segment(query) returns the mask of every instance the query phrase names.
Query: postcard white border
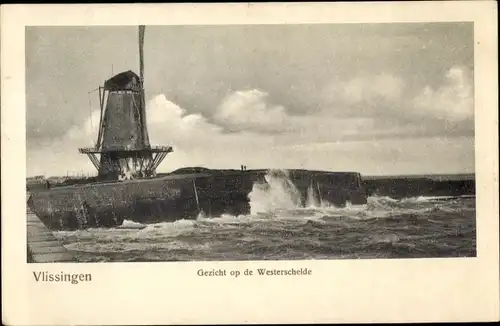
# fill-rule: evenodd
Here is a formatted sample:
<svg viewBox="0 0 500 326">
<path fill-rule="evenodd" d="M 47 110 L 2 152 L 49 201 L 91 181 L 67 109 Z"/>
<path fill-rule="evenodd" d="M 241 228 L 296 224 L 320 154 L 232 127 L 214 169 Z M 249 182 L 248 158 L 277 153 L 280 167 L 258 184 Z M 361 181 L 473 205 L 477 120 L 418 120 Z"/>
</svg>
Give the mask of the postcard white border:
<svg viewBox="0 0 500 326">
<path fill-rule="evenodd" d="M 492 1 L 435 2 L 381 3 L 201 4 L 58 5 L 10 5 L 1 7 L 1 65 L 2 109 L 1 113 L 2 151 L 2 283 L 3 323 L 10 325 L 64 325 L 68 324 L 103 325 L 216 323 L 384 322 L 467 321 L 499 320 L 499 248 L 497 100 L 498 83 L 495 74 L 498 70 L 496 4 Z M 477 258 L 451 259 L 425 259 L 235 262 L 47 264 L 28 265 L 26 261 L 25 168 L 25 86 L 24 33 L 26 25 L 94 25 L 241 24 L 419 22 L 473 21 L 475 28 L 475 96 L 477 219 Z M 313 270 L 313 276 L 299 278 L 291 277 L 206 278 L 195 276 L 198 268 L 256 268 L 261 266 L 279 268 L 288 266 L 307 267 Z M 76 285 L 35 283 L 32 274 L 33 270 L 93 273 L 93 282 Z"/>
</svg>

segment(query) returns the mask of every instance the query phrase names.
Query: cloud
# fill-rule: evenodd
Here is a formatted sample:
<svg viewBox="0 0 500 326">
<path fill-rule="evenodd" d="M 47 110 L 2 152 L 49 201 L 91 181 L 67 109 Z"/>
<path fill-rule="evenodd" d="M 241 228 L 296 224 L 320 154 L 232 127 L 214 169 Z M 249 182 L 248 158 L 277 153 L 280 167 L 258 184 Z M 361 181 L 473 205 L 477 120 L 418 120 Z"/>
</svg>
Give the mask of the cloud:
<svg viewBox="0 0 500 326">
<path fill-rule="evenodd" d="M 283 106 L 274 104 L 269 101 L 268 93 L 257 89 L 243 91 L 237 91 L 233 92 L 224 98 L 222 102 L 217 108 L 213 116 L 214 120 L 224 126 L 231 130 L 249 130 L 270 132 L 277 131 L 283 131 L 288 129 L 290 121 L 290 117 Z"/>
<path fill-rule="evenodd" d="M 221 131 L 221 127 L 211 123 L 201 114 L 190 114 L 185 109 L 170 101 L 162 94 L 154 97 L 147 105 L 147 115 L 148 129 L 150 136 L 151 142 L 156 141 L 156 142 L 169 143 L 182 147 L 187 145 L 192 147 L 194 139 L 196 143 L 209 141 L 210 139 L 219 135 Z"/>
<path fill-rule="evenodd" d="M 147 120 L 151 145 L 168 145 L 173 146 L 174 152 L 169 154 L 157 171 L 162 172 L 170 171 L 183 166 L 193 166 L 238 167 L 244 154 L 262 146 L 269 148 L 272 138 L 248 132 L 244 132 L 236 134 L 224 134 L 220 126 L 210 123 L 202 114 L 191 114 L 185 109 L 170 101 L 163 95 L 158 95 L 147 103 Z M 96 175 L 96 170 L 86 156 L 79 153 L 77 148 L 84 147 L 93 147 L 97 136 L 97 131 L 99 120 L 99 111 L 93 111 L 90 117 L 80 124 L 72 126 L 63 136 L 50 139 L 45 138 L 39 146 L 28 150 L 28 175 Z M 252 163 L 257 163 L 255 159 Z"/>
<path fill-rule="evenodd" d="M 373 119 L 364 117 L 347 117 L 339 118 L 326 111 L 311 113 L 307 115 L 294 115 L 289 113 L 286 107 L 272 103 L 269 99 L 268 93 L 255 89 L 247 91 L 236 91 L 228 95 L 218 107 L 213 117 L 215 122 L 222 125 L 226 129 L 234 133 L 240 133 L 257 132 L 270 134 L 276 142 L 285 143 L 293 142 L 298 143 L 310 141 L 331 141 L 362 137 L 364 133 L 372 131 L 373 125 Z"/>
<path fill-rule="evenodd" d="M 355 170 L 382 173 L 387 166 L 387 160 L 396 165 L 390 169 L 394 173 L 424 172 L 433 170 L 432 163 L 421 165 L 422 157 L 440 155 L 444 161 L 463 162 L 469 156 L 471 146 L 468 142 L 465 149 L 449 149 L 446 155 L 442 154 L 445 149 L 450 147 L 449 143 L 433 150 L 434 139 L 419 140 L 387 139 L 391 133 L 405 132 L 397 127 L 389 129 L 376 129 L 371 119 L 338 119 L 334 117 L 321 116 L 300 117 L 289 115 L 287 119 L 292 127 L 288 133 L 269 134 L 257 133 L 246 130 L 229 133 L 223 132 L 222 128 L 211 122 L 201 114 L 191 114 L 185 109 L 170 101 L 163 95 L 158 95 L 148 102 L 147 111 L 151 144 L 172 145 L 175 149 L 158 168 L 158 172 L 166 172 L 187 166 L 203 166 L 211 168 L 238 168 L 242 163 L 251 168 L 302 168 L 336 170 Z M 93 117 L 72 128 L 62 137 L 48 141 L 37 148 L 28 151 L 28 175 L 61 175 L 96 174 L 95 169 L 86 156 L 78 153 L 77 147 L 91 146 L 96 137 L 98 113 L 94 112 Z M 410 144 L 420 144 L 423 142 L 427 145 L 418 147 Z M 460 170 L 459 163 L 451 169 Z M 371 138 L 377 138 L 376 142 L 366 141 Z M 357 140 L 353 142 L 346 139 Z"/>
<path fill-rule="evenodd" d="M 290 160 L 299 161 L 304 161 L 306 165 L 313 166 L 327 170 L 348 171 L 358 171 L 366 175 L 384 175 L 442 173 L 474 173 L 475 169 L 474 154 L 474 140 L 469 137 L 450 138 L 446 137 L 431 137 L 422 139 L 385 139 L 375 142 L 369 141 L 316 143 L 305 146 L 292 145 L 280 147 L 280 151 L 287 153 Z"/>
<path fill-rule="evenodd" d="M 461 67 L 452 67 L 445 75 L 444 83 L 436 89 L 426 86 L 414 100 L 413 103 L 418 112 L 431 115 L 439 119 L 447 120 L 450 122 L 458 122 L 472 118 L 474 114 L 474 106 L 473 83 L 471 73 L 467 68 Z"/>
<path fill-rule="evenodd" d="M 91 112 L 90 117 L 86 119 L 83 123 L 79 125 L 75 125 L 71 126 L 66 133 L 62 138 L 72 140 L 77 142 L 82 145 L 90 146 L 94 146 L 97 138 L 98 129 L 100 117 L 100 110 L 95 110 Z"/>
<path fill-rule="evenodd" d="M 453 66 L 442 78 L 442 82 L 433 88 L 420 80 L 419 88 L 414 84 L 416 80 L 409 77 L 404 79 L 396 74 L 383 73 L 358 75 L 352 78 L 343 80 L 334 78 L 322 91 L 321 96 L 323 100 L 321 111 L 326 112 L 338 117 L 361 118 L 372 118 L 373 124 L 362 130 L 354 131 L 348 138 L 353 140 L 358 139 L 377 139 L 395 137 L 432 137 L 441 135 L 446 136 L 473 136 L 474 132 L 473 117 L 474 112 L 472 72 L 468 68 L 461 66 Z"/>
<path fill-rule="evenodd" d="M 317 144 L 338 142 L 344 146 L 348 143 L 371 140 L 382 143 L 395 138 L 450 136 L 470 136 L 474 126 L 470 123 L 473 113 L 473 90 L 470 72 L 460 67 L 453 67 L 446 73 L 443 83 L 434 89 L 427 85 L 412 98 L 405 93 L 405 83 L 400 77 L 389 74 L 367 75 L 329 84 L 330 98 L 320 110 L 300 115 L 289 112 L 285 106 L 272 101 L 267 91 L 256 89 L 235 91 L 226 96 L 211 115 L 191 112 L 166 98 L 163 94 L 154 97 L 147 103 L 147 118 L 151 145 L 172 145 L 174 150 L 159 167 L 158 172 L 165 172 L 184 166 L 201 166 L 225 168 L 236 168 L 241 164 L 255 167 L 304 166 L 315 162 L 302 159 L 297 155 L 292 156 L 295 146 L 309 148 L 318 155 L 322 150 Z M 28 174 L 62 175 L 67 174 L 96 174 L 95 169 L 86 157 L 78 152 L 77 148 L 94 146 L 99 120 L 99 111 L 94 110 L 90 117 L 80 124 L 71 126 L 64 135 L 40 140 L 39 146 L 28 150 Z M 407 119 L 406 123 L 402 120 L 397 120 L 398 116 Z"/>
<path fill-rule="evenodd" d="M 386 73 L 372 74 L 359 75 L 349 79 L 341 80 L 334 78 L 323 88 L 321 96 L 328 103 L 333 104 L 346 109 L 358 104 L 371 105 L 372 108 L 377 108 L 372 104 L 378 104 L 381 102 L 394 102 L 400 100 L 405 86 L 405 82 L 401 77 Z"/>
<path fill-rule="evenodd" d="M 400 99 L 404 85 L 404 81 L 399 77 L 386 73 L 370 76 L 353 78 L 342 85 L 340 91 L 340 95 L 343 101 L 344 101 L 348 104 L 355 104 L 365 102 L 381 100 L 384 101 L 396 101 Z"/>
<path fill-rule="evenodd" d="M 186 144 L 193 145 L 193 140 L 205 142 L 220 134 L 222 128 L 209 122 L 202 114 L 191 114 L 185 109 L 167 99 L 165 95 L 161 94 L 154 97 L 148 102 L 146 111 L 148 131 L 152 145 L 159 144 L 173 144 L 179 147 L 185 146 Z M 87 146 L 94 146 L 97 135 L 100 111 L 94 110 L 89 118 L 79 125 L 72 126 L 61 139 L 67 139 L 76 145 Z"/>
<path fill-rule="evenodd" d="M 157 95 L 147 103 L 147 119 L 151 145 L 172 145 L 174 150 L 159 167 L 158 172 L 167 172 L 183 166 L 200 166 L 226 168 L 237 168 L 241 164 L 256 167 L 265 167 L 296 166 L 303 163 L 287 160 L 287 151 L 275 150 L 281 146 L 319 141 L 332 141 L 341 139 L 367 129 L 372 124 L 370 119 L 337 119 L 325 116 L 296 116 L 288 115 L 284 107 L 269 105 L 265 92 L 259 91 L 241 91 L 225 99 L 219 107 L 228 114 L 224 120 L 226 127 L 230 123 L 234 123 L 231 127 L 238 131 L 226 133 L 219 125 L 209 121 L 204 115 L 198 113 L 194 114 L 167 99 L 164 95 Z M 28 170 L 30 174 L 62 175 L 95 174 L 95 169 L 86 156 L 79 153 L 77 148 L 94 146 L 99 120 L 99 111 L 93 111 L 92 116 L 78 125 L 73 126 L 61 137 L 47 139 L 39 147 L 28 151 Z M 243 108 L 255 109 L 258 118 L 249 115 Z M 263 127 L 275 133 L 255 132 Z"/>
</svg>

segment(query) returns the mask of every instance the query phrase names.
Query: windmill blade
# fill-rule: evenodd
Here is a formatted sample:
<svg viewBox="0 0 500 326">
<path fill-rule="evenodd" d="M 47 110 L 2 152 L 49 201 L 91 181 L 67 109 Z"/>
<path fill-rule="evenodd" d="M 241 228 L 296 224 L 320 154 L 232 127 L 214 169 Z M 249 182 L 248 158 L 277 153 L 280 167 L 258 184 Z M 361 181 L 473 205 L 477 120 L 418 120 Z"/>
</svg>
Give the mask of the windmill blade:
<svg viewBox="0 0 500 326">
<path fill-rule="evenodd" d="M 143 53 L 145 30 L 145 26 L 140 24 L 139 29 L 139 46 L 140 68 L 140 75 L 141 97 L 141 110 L 140 108 L 141 113 L 140 124 L 141 122 L 143 132 L 142 136 L 146 147 L 149 147 L 149 138 L 147 129 L 146 114 L 146 109 L 145 111 L 146 105 L 145 97 L 144 82 L 144 53 Z"/>
<path fill-rule="evenodd" d="M 143 51 L 144 39 L 145 27 L 144 25 L 140 25 L 139 28 L 139 46 L 140 66 L 140 77 L 142 84 L 144 81 L 144 62 Z"/>
</svg>

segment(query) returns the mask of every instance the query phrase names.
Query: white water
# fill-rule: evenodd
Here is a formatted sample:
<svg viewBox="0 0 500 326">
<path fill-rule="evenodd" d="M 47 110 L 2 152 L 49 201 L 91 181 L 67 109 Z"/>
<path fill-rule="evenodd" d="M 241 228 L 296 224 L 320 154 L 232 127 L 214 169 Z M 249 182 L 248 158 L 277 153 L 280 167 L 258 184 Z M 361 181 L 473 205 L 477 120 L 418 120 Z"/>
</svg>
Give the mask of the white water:
<svg viewBox="0 0 500 326">
<path fill-rule="evenodd" d="M 270 170 L 265 177 L 267 183 L 261 184 L 254 184 L 253 188 L 248 196 L 250 201 L 251 215 L 256 215 L 260 213 L 273 213 L 279 210 L 284 210 L 293 209 L 299 207 L 300 201 L 300 193 L 290 179 L 286 170 Z"/>
<path fill-rule="evenodd" d="M 313 184 L 311 182 L 311 184 L 309 187 L 307 192 L 306 207 L 312 207 L 310 208 L 320 207 L 322 206 L 322 202 L 320 198 L 319 199 L 314 188 Z"/>
</svg>

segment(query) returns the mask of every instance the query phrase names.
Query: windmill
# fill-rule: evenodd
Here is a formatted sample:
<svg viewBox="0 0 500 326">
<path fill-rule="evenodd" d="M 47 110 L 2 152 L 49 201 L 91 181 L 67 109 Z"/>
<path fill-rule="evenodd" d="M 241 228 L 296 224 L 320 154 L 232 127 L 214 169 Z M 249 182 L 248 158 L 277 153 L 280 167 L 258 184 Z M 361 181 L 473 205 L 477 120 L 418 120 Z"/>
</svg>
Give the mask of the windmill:
<svg viewBox="0 0 500 326">
<path fill-rule="evenodd" d="M 98 171 L 98 179 L 111 180 L 118 180 L 153 177 L 156 173 L 156 169 L 169 152 L 173 151 L 172 146 L 151 146 L 147 128 L 144 83 L 144 60 L 143 49 L 145 30 L 145 26 L 139 26 L 139 42 L 140 76 L 130 70 L 118 74 L 105 81 L 103 86 L 99 87 L 100 117 L 98 135 L 96 145 L 92 148 L 80 148 L 79 152 L 87 155 Z"/>
</svg>

